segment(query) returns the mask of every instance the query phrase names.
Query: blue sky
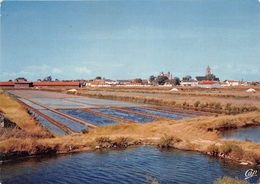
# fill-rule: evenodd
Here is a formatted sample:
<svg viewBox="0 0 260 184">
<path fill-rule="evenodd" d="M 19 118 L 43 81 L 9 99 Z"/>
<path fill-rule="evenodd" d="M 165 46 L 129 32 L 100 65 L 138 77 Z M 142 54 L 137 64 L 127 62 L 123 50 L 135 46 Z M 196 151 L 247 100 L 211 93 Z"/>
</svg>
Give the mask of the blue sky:
<svg viewBox="0 0 260 184">
<path fill-rule="evenodd" d="M 254 81 L 260 81 L 260 3 L 256 0 L 167 0 L 141 1 L 137 0 L 131 1 L 112 1 L 108 0 L 104 1 L 11 1 L 6 0 L 1 3 L 1 48 L 0 81 L 13 80 L 18 77 L 24 77 L 31 81 L 43 78 L 50 75 L 54 79 L 64 80 L 69 79 L 92 79 L 99 76 L 109 79 L 129 79 L 138 78 L 147 79 L 152 75 L 156 76 L 161 72 L 167 73 L 169 71 L 175 76 L 181 78 L 187 75 L 196 76 L 205 75 L 205 70 L 208 64 L 211 68 L 211 72 L 222 80 L 231 79 Z"/>
</svg>

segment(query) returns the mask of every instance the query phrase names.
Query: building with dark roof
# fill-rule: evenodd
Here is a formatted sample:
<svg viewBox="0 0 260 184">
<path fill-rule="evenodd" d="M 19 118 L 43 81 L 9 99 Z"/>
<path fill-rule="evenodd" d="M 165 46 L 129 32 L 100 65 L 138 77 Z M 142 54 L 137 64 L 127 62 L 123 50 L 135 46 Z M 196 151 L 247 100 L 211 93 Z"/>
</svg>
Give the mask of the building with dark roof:
<svg viewBox="0 0 260 184">
<path fill-rule="evenodd" d="M 206 77 L 204 76 L 195 76 L 194 80 L 198 81 L 202 81 L 206 80 Z"/>
</svg>

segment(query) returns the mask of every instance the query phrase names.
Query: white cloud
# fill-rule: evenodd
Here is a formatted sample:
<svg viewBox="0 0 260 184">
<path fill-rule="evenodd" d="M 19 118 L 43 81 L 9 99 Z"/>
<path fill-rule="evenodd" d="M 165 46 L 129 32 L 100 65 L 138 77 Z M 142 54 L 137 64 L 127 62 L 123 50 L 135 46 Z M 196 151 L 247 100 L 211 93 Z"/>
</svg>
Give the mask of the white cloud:
<svg viewBox="0 0 260 184">
<path fill-rule="evenodd" d="M 85 65 L 90 67 L 88 68 L 96 68 L 94 69 L 103 68 L 108 68 L 110 69 L 123 67 L 125 65 L 122 63 L 114 61 L 116 62 L 103 62 L 101 63 L 103 64 L 99 64 L 102 62 L 89 62 L 89 61 L 87 62 L 81 62 L 81 65 Z"/>
<path fill-rule="evenodd" d="M 86 67 L 75 67 L 74 70 L 77 74 L 90 75 L 92 74 L 92 71 Z"/>
<path fill-rule="evenodd" d="M 56 68 L 55 68 L 51 71 L 55 74 L 58 74 L 62 72 L 60 69 Z"/>
<path fill-rule="evenodd" d="M 32 72 L 25 71 L 21 71 L 20 70 L 19 75 L 24 76 L 32 74 L 30 73 Z"/>
<path fill-rule="evenodd" d="M 200 33 L 200 29 L 196 28 L 196 32 L 190 32 L 189 30 L 185 31 L 176 28 L 176 29 L 157 28 L 145 26 L 140 26 L 138 27 L 131 27 L 127 29 L 119 30 L 115 30 L 112 32 L 103 31 L 97 32 L 89 32 L 84 35 L 76 35 L 71 39 L 86 40 L 125 40 L 123 39 L 132 40 L 140 40 L 159 39 L 170 39 L 174 38 L 183 39 L 188 39 L 196 37 L 201 34 Z"/>
<path fill-rule="evenodd" d="M 17 74 L 18 73 L 12 72 L 13 73 L 7 72 L 3 72 L 1 76 L 2 77 L 5 79 L 6 79 L 10 80 L 9 79 L 13 80 L 18 77 Z M 1 82 L 2 80 L 3 79 L 0 80 Z"/>
</svg>

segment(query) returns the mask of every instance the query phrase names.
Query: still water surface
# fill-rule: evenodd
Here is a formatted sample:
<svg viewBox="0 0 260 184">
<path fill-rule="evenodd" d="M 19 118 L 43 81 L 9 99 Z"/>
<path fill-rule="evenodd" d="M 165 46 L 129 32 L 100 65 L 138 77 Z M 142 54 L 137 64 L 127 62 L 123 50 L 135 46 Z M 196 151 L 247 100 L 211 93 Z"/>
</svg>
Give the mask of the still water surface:
<svg viewBox="0 0 260 184">
<path fill-rule="evenodd" d="M 119 150 L 101 151 L 87 152 L 62 156 L 56 156 L 49 158 L 37 158 L 20 160 L 16 160 L 12 162 L 2 163 L 1 170 L 1 175 L 0 182 L 4 184 L 7 183 L 58 183 L 62 184 L 67 183 L 89 183 L 93 184 L 122 183 L 148 183 L 146 178 L 155 178 L 160 183 L 204 183 L 212 183 L 218 178 L 225 175 L 233 177 L 238 177 L 244 180 L 244 172 L 251 167 L 227 162 L 194 152 L 185 152 L 177 150 L 160 150 L 153 147 L 147 147 L 143 146 L 141 147 L 129 148 L 125 150 Z"/>
<path fill-rule="evenodd" d="M 260 143 L 260 127 L 248 127 L 250 128 L 238 129 L 226 131 L 223 132 L 221 136 L 221 139 L 231 139 L 243 141 L 247 141 L 245 140 L 251 141 L 256 143 Z"/>
</svg>

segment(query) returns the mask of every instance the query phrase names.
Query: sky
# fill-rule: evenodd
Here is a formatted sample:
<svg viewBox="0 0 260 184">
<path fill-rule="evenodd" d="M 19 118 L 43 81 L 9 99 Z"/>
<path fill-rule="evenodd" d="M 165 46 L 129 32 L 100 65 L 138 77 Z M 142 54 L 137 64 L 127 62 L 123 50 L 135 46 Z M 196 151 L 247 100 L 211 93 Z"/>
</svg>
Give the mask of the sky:
<svg viewBox="0 0 260 184">
<path fill-rule="evenodd" d="M 14 80 L 20 76 L 32 81 L 50 76 L 54 79 L 64 80 L 93 79 L 98 76 L 108 79 L 133 79 L 138 78 L 147 79 L 152 75 L 157 76 L 162 72 L 166 73 L 170 72 L 173 76 L 181 79 L 187 75 L 194 76 L 205 76 L 206 68 L 209 64 L 212 73 L 222 81 L 229 79 L 249 81 L 260 81 L 260 2 L 256 0 L 137 0 L 128 1 L 122 0 L 58 1 L 37 1 L 5 0 L 1 2 L 1 48 L 0 81 Z"/>
</svg>

